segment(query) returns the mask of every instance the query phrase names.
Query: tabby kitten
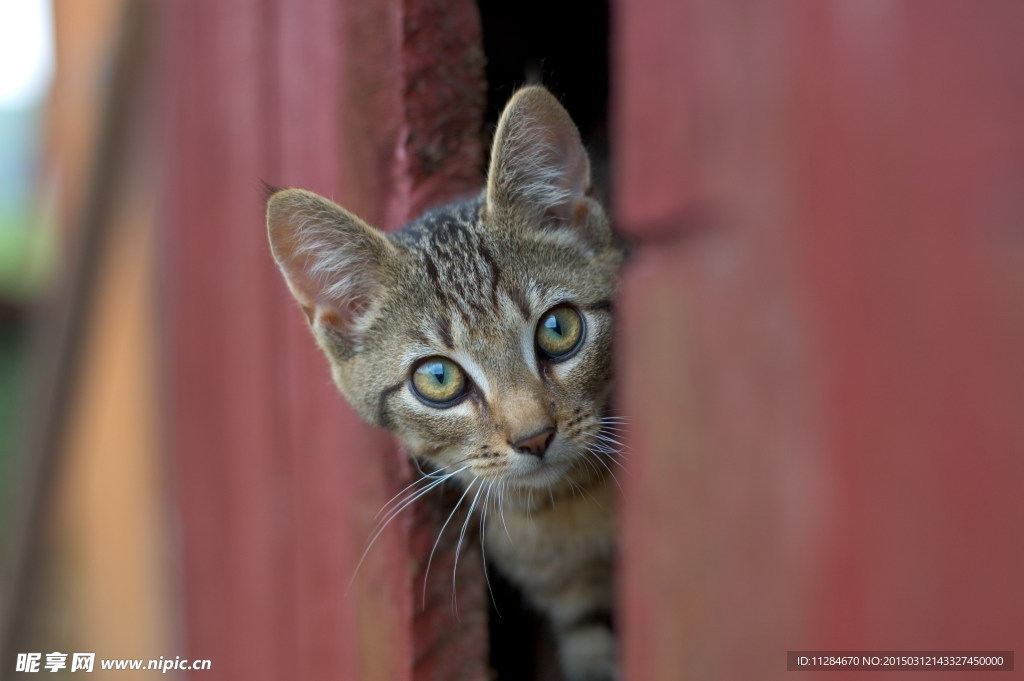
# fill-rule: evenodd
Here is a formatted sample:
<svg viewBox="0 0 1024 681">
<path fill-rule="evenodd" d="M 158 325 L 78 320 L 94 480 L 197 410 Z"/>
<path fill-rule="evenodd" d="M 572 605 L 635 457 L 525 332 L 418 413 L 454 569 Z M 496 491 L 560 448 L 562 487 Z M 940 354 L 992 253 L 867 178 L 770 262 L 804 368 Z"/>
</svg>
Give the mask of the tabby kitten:
<svg viewBox="0 0 1024 681">
<path fill-rule="evenodd" d="M 267 221 L 273 255 L 328 359 L 338 388 L 365 421 L 395 432 L 412 455 L 432 468 L 430 480 L 453 479 L 462 485 L 474 508 L 485 513 L 484 538 L 488 558 L 549 618 L 558 639 L 559 658 L 569 680 L 616 679 L 615 643 L 611 629 L 615 491 L 613 464 L 615 419 L 607 416 L 611 384 L 612 300 L 622 253 L 615 245 L 605 211 L 592 196 L 589 159 L 570 116 L 546 89 L 534 86 L 519 90 L 506 106 L 497 128 L 486 186 L 479 197 L 434 209 L 397 232 L 386 235 L 325 198 L 297 188 L 277 191 L 268 198 Z"/>
</svg>

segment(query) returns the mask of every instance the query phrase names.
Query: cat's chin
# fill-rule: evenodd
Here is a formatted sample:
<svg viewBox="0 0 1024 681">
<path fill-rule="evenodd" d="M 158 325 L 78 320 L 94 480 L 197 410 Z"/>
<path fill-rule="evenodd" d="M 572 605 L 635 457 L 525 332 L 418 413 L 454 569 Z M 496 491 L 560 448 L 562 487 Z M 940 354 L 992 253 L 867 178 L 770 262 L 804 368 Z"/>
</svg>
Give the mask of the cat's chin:
<svg viewBox="0 0 1024 681">
<path fill-rule="evenodd" d="M 513 470 L 506 473 L 504 477 L 510 484 L 524 488 L 546 489 L 556 484 L 563 480 L 572 466 L 570 461 L 563 458 L 552 460 L 543 460 L 535 462 L 525 470 Z"/>
</svg>

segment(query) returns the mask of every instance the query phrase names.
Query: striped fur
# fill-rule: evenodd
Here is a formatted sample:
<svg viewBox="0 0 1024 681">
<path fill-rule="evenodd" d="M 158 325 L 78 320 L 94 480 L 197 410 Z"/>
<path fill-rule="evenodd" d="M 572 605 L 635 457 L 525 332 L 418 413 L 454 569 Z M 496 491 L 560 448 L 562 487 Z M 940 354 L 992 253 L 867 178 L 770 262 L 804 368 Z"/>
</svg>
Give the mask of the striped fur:
<svg viewBox="0 0 1024 681">
<path fill-rule="evenodd" d="M 590 193 L 589 161 L 568 114 L 544 88 L 530 87 L 519 91 L 508 104 L 497 131 L 487 185 L 478 198 L 433 209 L 394 234 L 384 235 L 325 198 L 298 189 L 276 191 L 268 200 L 268 228 L 273 254 L 330 362 L 335 383 L 365 421 L 394 431 L 414 456 L 466 487 L 467 505 L 484 514 L 487 557 L 547 615 L 559 637 L 559 650 L 568 679 L 615 679 L 615 650 L 611 626 L 616 487 L 610 472 L 608 405 L 611 387 L 612 301 L 622 254 L 615 244 L 604 210 Z M 462 367 L 471 386 L 466 398 L 447 408 L 430 407 L 413 395 L 409 377 L 417 361 L 430 356 L 443 356 Z M 538 352 L 534 335 L 541 315 L 558 304 L 570 304 L 583 316 L 585 336 L 577 353 L 564 361 L 550 362 Z M 511 445 L 549 427 L 555 431 L 543 457 L 522 453 Z"/>
</svg>

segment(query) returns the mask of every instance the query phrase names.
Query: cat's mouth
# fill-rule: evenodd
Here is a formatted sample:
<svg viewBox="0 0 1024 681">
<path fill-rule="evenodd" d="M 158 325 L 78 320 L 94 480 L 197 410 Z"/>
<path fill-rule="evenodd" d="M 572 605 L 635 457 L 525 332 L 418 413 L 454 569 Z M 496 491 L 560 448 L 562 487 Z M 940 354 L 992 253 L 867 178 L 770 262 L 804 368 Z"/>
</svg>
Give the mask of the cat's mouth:
<svg viewBox="0 0 1024 681">
<path fill-rule="evenodd" d="M 549 451 L 544 457 L 540 458 L 534 456 L 516 455 L 519 459 L 506 474 L 509 480 L 517 484 L 527 487 L 547 487 L 561 481 L 572 466 L 572 457 L 563 451 Z"/>
<path fill-rule="evenodd" d="M 567 468 L 566 466 L 557 464 L 541 462 L 532 467 L 530 471 L 514 473 L 510 478 L 517 484 L 526 487 L 546 488 L 556 483 L 562 479 Z"/>
</svg>

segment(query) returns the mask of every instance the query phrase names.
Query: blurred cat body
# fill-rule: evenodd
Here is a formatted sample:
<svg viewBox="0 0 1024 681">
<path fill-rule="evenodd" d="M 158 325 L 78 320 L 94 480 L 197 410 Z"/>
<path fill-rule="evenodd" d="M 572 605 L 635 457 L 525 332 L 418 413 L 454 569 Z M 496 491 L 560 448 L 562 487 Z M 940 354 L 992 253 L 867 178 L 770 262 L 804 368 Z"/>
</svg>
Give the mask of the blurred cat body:
<svg viewBox="0 0 1024 681">
<path fill-rule="evenodd" d="M 612 302 L 622 253 L 614 241 L 605 211 L 591 194 L 589 161 L 573 122 L 555 98 L 540 86 L 518 91 L 506 107 L 496 133 L 486 188 L 478 198 L 433 209 L 394 234 L 384 234 L 326 199 L 298 188 L 277 191 L 268 199 L 268 229 L 273 254 L 330 364 L 335 384 L 366 422 L 394 431 L 411 454 L 432 468 L 431 476 L 460 482 L 475 509 L 484 513 L 486 556 L 552 621 L 564 670 L 571 680 L 616 679 L 615 645 L 611 627 L 616 488 L 612 473 L 615 421 L 607 416 L 611 389 Z"/>
</svg>

